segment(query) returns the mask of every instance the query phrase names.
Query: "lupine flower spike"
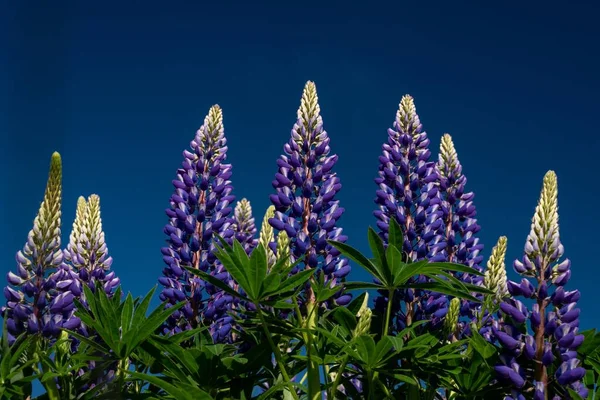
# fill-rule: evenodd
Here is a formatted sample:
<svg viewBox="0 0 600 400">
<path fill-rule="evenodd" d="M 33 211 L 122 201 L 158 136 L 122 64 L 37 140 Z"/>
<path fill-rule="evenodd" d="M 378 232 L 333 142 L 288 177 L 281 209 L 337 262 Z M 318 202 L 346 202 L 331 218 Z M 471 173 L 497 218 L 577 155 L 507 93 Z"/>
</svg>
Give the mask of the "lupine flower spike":
<svg viewBox="0 0 600 400">
<path fill-rule="evenodd" d="M 386 244 L 390 220 L 394 218 L 402 228 L 404 236 L 404 250 L 410 260 L 420 260 L 427 258 L 436 261 L 443 261 L 446 256 L 444 252 L 447 246 L 443 239 L 443 215 L 440 208 L 441 199 L 439 195 L 438 175 L 434 162 L 429 161 L 431 154 L 428 148 L 430 142 L 417 114 L 413 98 L 407 94 L 401 100 L 392 129 L 388 129 L 388 141 L 382 145 L 378 177 L 374 180 L 378 186 L 375 202 L 380 208 L 374 212 L 380 235 Z M 409 289 L 394 295 L 393 313 L 396 314 L 393 330 L 399 331 L 414 321 L 429 318 L 433 324 L 439 324 L 447 311 L 447 301 L 445 297 L 432 298 L 427 305 L 427 291 Z M 382 314 L 388 303 L 386 293 L 382 293 L 375 301 L 377 311 Z"/>
<path fill-rule="evenodd" d="M 563 387 L 568 386 L 586 399 L 588 391 L 581 381 L 586 372 L 577 358 L 577 349 L 585 339 L 578 331 L 580 310 L 575 306 L 580 296 L 579 290 L 567 291 L 563 289 L 571 276 L 569 259 L 561 260 L 564 252 L 559 236 L 557 193 L 557 177 L 552 170 L 545 175 L 539 202 L 532 220 L 531 229 L 526 241 L 523 258 L 514 262 L 514 270 L 523 277 L 520 283 L 509 281 L 507 287 L 510 294 L 515 297 L 521 297 L 534 300 L 530 311 L 520 300 L 509 299 L 500 304 L 505 321 L 503 326 L 493 327 L 495 337 L 503 347 L 502 364 L 495 368 L 499 376 L 512 384 L 517 394 L 530 390 L 534 391 L 534 399 L 538 400 L 550 398 L 570 398 Z M 528 318 L 534 335 L 521 333 Z M 554 377 L 548 376 L 551 365 L 556 372 Z M 528 278 L 534 278 L 536 286 L 531 283 Z"/>
<path fill-rule="evenodd" d="M 100 197 L 93 193 L 86 202 L 84 197 L 78 198 L 76 216 L 70 238 L 70 242 L 64 252 L 64 261 L 71 265 L 83 284 L 85 284 L 94 292 L 98 287 L 105 291 L 108 295 L 112 295 L 121 282 L 110 269 L 113 260 L 108 254 L 102 223 L 100 211 Z"/>
<path fill-rule="evenodd" d="M 61 328 L 76 329 L 80 324 L 80 320 L 74 316 L 74 297 L 81 293 L 75 281 L 60 282 L 59 276 L 52 273 L 62 264 L 63 254 L 61 250 L 61 229 L 62 165 L 60 155 L 55 152 L 52 156 L 48 181 L 44 197 L 23 250 L 16 254 L 17 273 L 9 272 L 7 278 L 9 285 L 3 290 L 8 303 L 2 309 L 7 325 L 10 342 L 14 341 L 16 336 L 24 332 L 32 334 L 42 333 L 45 337 L 55 339 L 59 335 Z"/>
<path fill-rule="evenodd" d="M 166 266 L 159 281 L 164 288 L 160 296 L 161 300 L 174 304 L 185 300 L 187 304 L 172 315 L 164 329 L 164 333 L 175 333 L 197 326 L 203 321 L 211 325 L 212 338 L 219 342 L 229 340 L 232 320 L 226 313 L 231 307 L 233 300 L 231 296 L 199 279 L 188 274 L 184 267 L 193 267 L 209 273 L 232 286 L 232 280 L 214 254 L 214 235 L 217 234 L 230 241 L 234 233 L 231 227 L 233 220 L 230 216 L 232 209 L 230 205 L 235 199 L 232 194 L 231 175 L 231 164 L 225 164 L 227 149 L 223 126 L 223 117 L 221 108 L 215 105 L 211 109 L 190 145 L 191 149 L 183 152 L 184 160 L 173 183 L 175 190 L 171 198 L 171 206 L 166 211 L 170 221 L 163 230 L 168 237 L 168 246 L 162 249 L 163 257 Z"/>
<path fill-rule="evenodd" d="M 261 229 L 259 235 L 259 242 L 267 252 L 267 258 L 269 267 L 272 267 L 276 262 L 276 257 L 275 252 L 273 248 L 275 244 L 275 239 L 273 227 L 268 223 L 269 219 L 273 218 L 275 214 L 275 208 L 272 204 L 266 211 L 262 221 Z"/>
<path fill-rule="evenodd" d="M 474 192 L 465 192 L 467 179 L 462 171 L 462 167 L 450 134 L 443 134 L 441 141 L 440 150 L 436 167 L 439 179 L 439 191 L 438 196 L 442 199 L 440 206 L 443 223 L 442 232 L 443 238 L 439 241 L 447 244 L 445 248 L 438 256 L 428 257 L 434 260 L 441 259 L 445 261 L 466 265 L 479 271 L 483 270 L 479 265 L 484 258 L 479 254 L 483 247 L 476 235 L 481 230 L 475 218 L 476 209 L 473 203 Z M 480 306 L 476 303 L 463 300 L 461 304 L 461 315 L 470 319 Z M 457 275 L 463 282 L 480 285 L 482 281 L 481 277 L 462 273 Z M 428 299 L 429 302 L 438 301 L 441 296 L 433 293 L 432 297 L 436 300 Z"/>
<path fill-rule="evenodd" d="M 270 224 L 278 231 L 285 231 L 290 240 L 292 262 L 305 256 L 304 262 L 298 267 L 320 269 L 330 287 L 341 287 L 332 304 L 345 305 L 349 303 L 351 296 L 343 293 L 342 283 L 350 270 L 348 260 L 339 257 L 340 252 L 326 242 L 331 239 L 343 242 L 348 238 L 342 234 L 342 229 L 337 226 L 338 220 L 344 212 L 335 197 L 341 186 L 339 179 L 332 170 L 337 160 L 337 155 L 330 155 L 329 138 L 323 127 L 315 84 L 309 81 L 305 86 L 297 116 L 297 121 L 292 130 L 290 140 L 284 147 L 284 153 L 277 162 L 279 169 L 272 183 L 277 192 L 269 197 L 276 210 L 275 216 L 269 219 Z M 299 299 L 301 303 L 305 301 L 314 301 L 311 289 L 307 288 L 304 298 Z"/>
<path fill-rule="evenodd" d="M 494 310 L 497 310 L 500 303 L 508 296 L 507 283 L 507 279 L 505 263 L 505 259 L 507 247 L 507 238 L 503 235 L 492 249 L 492 253 L 487 262 L 487 267 L 484 274 L 483 282 L 483 286 L 494 293 L 485 297 L 481 307 L 477 313 L 477 317 L 472 323 L 483 337 L 488 341 L 492 341 L 492 334 L 491 329 L 493 324 L 497 325 L 503 321 L 494 319 Z"/>
<path fill-rule="evenodd" d="M 237 204 L 234 210 L 234 221 L 231 227 L 234 232 L 236 238 L 242 245 L 248 254 L 256 247 L 258 241 L 255 237 L 257 231 L 254 218 L 252 214 L 252 208 L 249 201 L 246 199 L 242 199 Z"/>
<path fill-rule="evenodd" d="M 487 268 L 484 274 L 484 286 L 488 289 L 494 292 L 494 301 L 499 302 L 508 295 L 507 286 L 507 279 L 505 263 L 505 259 L 507 247 L 507 238 L 503 235 L 492 249 L 492 253 L 487 263 Z"/>
</svg>

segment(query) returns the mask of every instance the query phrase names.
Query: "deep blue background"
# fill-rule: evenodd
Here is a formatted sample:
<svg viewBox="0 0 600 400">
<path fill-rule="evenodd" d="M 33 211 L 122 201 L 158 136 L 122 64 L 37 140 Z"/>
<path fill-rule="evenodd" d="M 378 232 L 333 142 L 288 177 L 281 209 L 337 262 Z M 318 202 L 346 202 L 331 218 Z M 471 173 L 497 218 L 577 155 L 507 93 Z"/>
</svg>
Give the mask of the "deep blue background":
<svg viewBox="0 0 600 400">
<path fill-rule="evenodd" d="M 14 254 L 24 244 L 43 194 L 50 156 L 55 149 L 62 154 L 64 165 L 63 239 L 68 240 L 78 195 L 99 194 L 108 247 L 124 288 L 140 296 L 154 285 L 163 267 L 160 250 L 165 238 L 162 232 L 173 179 L 187 147 L 211 105 L 222 105 L 236 196 L 250 199 L 258 222 L 267 206 L 278 155 L 289 137 L 305 81 L 316 81 L 326 131 L 330 133 L 332 150 L 340 156 L 336 169 L 344 186 L 338 198 L 347 210 L 341 221 L 351 243 L 366 251 L 366 228 L 375 221 L 372 216 L 378 156 L 401 97 L 408 92 L 415 97 L 418 112 L 437 154 L 442 133 L 452 133 L 468 181 L 467 189 L 474 191 L 486 260 L 499 235 L 509 236 L 508 265 L 521 253 L 546 170 L 553 169 L 558 173 L 561 235 L 567 255 L 573 261 L 573 277 L 568 287 L 582 290 L 582 328 L 600 325 L 596 314 L 600 273 L 598 262 L 598 161 L 599 143 L 596 116 L 599 108 L 598 9 L 580 2 L 509 2 L 495 8 L 476 2 L 324 2 L 186 2 L 167 7 L 132 1 L 115 3 L 5 1 L 0 7 L 0 219 L 0 274 L 15 268 Z M 357 269 L 351 278 L 366 279 Z"/>
</svg>

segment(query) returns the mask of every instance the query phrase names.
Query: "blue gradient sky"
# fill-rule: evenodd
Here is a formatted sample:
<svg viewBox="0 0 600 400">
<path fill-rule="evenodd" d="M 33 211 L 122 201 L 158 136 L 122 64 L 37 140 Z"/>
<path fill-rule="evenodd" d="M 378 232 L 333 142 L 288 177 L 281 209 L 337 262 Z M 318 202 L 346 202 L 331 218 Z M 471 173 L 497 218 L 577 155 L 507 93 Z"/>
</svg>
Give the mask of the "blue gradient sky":
<svg viewBox="0 0 600 400">
<path fill-rule="evenodd" d="M 513 2 L 494 8 L 478 2 L 369 2 L 362 6 L 333 2 L 176 2 L 180 5 L 165 7 L 146 2 L 52 2 L 14 1 L 0 4 L 0 180 L 0 275 L 15 267 L 14 254 L 24 243 L 42 197 L 51 153 L 59 150 L 64 162 L 63 239 L 68 239 L 78 195 L 99 194 L 108 247 L 125 290 L 141 296 L 155 284 L 163 267 L 160 250 L 165 238 L 162 230 L 167 218 L 164 213 L 182 155 L 211 105 L 222 105 L 236 196 L 250 199 L 258 221 L 267 205 L 278 157 L 294 123 L 303 85 L 308 80 L 316 81 L 325 126 L 339 160 L 336 169 L 344 186 L 338 198 L 346 211 L 341 222 L 352 244 L 366 251 L 366 228 L 375 222 L 372 216 L 378 156 L 402 95 L 414 95 L 418 111 L 436 155 L 442 133 L 451 133 L 468 180 L 467 189 L 474 192 L 486 260 L 499 235 L 509 236 L 508 263 L 521 254 L 545 171 L 553 169 L 558 173 L 561 233 L 567 255 L 573 261 L 573 277 L 568 287 L 582 290 L 582 327 L 599 326 L 600 317 L 595 316 L 600 272 L 596 258 L 599 217 L 597 167 L 599 144 L 596 115 L 599 108 L 598 9 L 585 3 Z M 366 279 L 355 269 L 352 279 Z"/>
</svg>

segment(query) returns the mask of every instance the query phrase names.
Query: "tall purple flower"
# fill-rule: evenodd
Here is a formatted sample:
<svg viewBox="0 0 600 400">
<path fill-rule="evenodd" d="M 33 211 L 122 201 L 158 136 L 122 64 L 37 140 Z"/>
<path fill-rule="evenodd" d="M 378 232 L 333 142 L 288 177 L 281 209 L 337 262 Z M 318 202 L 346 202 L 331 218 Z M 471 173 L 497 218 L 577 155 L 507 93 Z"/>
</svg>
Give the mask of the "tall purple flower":
<svg viewBox="0 0 600 400">
<path fill-rule="evenodd" d="M 93 292 L 99 286 L 110 296 L 118 286 L 120 281 L 110 269 L 113 259 L 109 256 L 102 225 L 100 210 L 100 199 L 98 195 L 92 194 L 87 201 L 82 196 L 78 199 L 75 219 L 67 248 L 63 252 L 64 262 L 70 265 L 79 278 L 82 284 L 86 284 Z M 66 268 L 64 273 L 70 273 Z"/>
<path fill-rule="evenodd" d="M 257 232 L 254 218 L 252 214 L 252 208 L 250 202 L 244 198 L 237 203 L 234 212 L 234 220 L 231 226 L 231 228 L 234 232 L 235 237 L 242 245 L 248 254 L 257 246 L 258 240 L 255 236 Z"/>
<path fill-rule="evenodd" d="M 379 176 L 374 180 L 378 186 L 375 202 L 380 207 L 374 213 L 381 236 L 386 243 L 390 219 L 394 218 L 403 229 L 404 239 L 404 250 L 412 261 L 428 258 L 433 261 L 443 261 L 446 257 L 445 251 L 447 246 L 443 233 L 443 214 L 441 208 L 442 199 L 439 195 L 438 175 L 435 163 L 430 161 L 431 152 L 428 148 L 430 142 L 422 127 L 412 96 L 406 95 L 401 100 L 392 129 L 388 129 L 388 140 L 382 147 L 383 152 L 379 159 Z M 408 289 L 394 296 L 395 329 L 400 330 L 414 321 L 426 318 L 431 320 L 438 325 L 447 311 L 447 298 L 428 296 L 426 291 Z M 387 306 L 387 294 L 383 293 L 374 301 L 379 312 Z"/>
<path fill-rule="evenodd" d="M 330 155 L 329 137 L 323 127 L 315 84 L 309 80 L 305 86 L 297 116 L 297 121 L 292 130 L 290 139 L 284 147 L 284 154 L 276 161 L 279 169 L 272 183 L 277 192 L 269 197 L 276 210 L 275 216 L 268 221 L 277 230 L 286 232 L 290 240 L 292 261 L 306 256 L 300 267 L 311 268 L 319 268 L 330 287 L 341 287 L 334 301 L 338 305 L 346 305 L 352 297 L 344 293 L 341 284 L 350 271 L 348 260 L 340 257 L 339 251 L 328 244 L 327 240 L 345 241 L 347 237 L 342 234 L 342 229 L 337 226 L 339 219 L 344 212 L 335 196 L 341 188 L 340 180 L 332 170 L 338 159 L 337 155 Z M 305 300 L 311 301 L 312 292 L 308 289 Z"/>
<path fill-rule="evenodd" d="M 45 337 L 54 339 L 58 336 L 61 328 L 76 329 L 81 321 L 75 316 L 73 299 L 82 292 L 74 281 L 61 281 L 61 265 L 63 257 L 61 249 L 61 219 L 62 165 L 60 155 L 55 152 L 51 159 L 49 176 L 44 198 L 34 222 L 33 229 L 29 232 L 27 241 L 22 251 L 16 254 L 17 273 L 9 272 L 7 278 L 9 285 L 5 287 L 4 292 L 7 302 L 1 311 L 5 317 L 10 341 L 14 341 L 16 336 L 25 332 L 31 334 L 42 333 Z"/>
<path fill-rule="evenodd" d="M 232 194 L 231 175 L 231 165 L 225 163 L 227 149 L 223 126 L 222 109 L 215 104 L 210 110 L 191 144 L 191 151 L 183 151 L 184 160 L 173 183 L 175 190 L 171 198 L 171 206 L 166 211 L 170 221 L 163 230 L 168 237 L 168 246 L 161 249 L 166 266 L 159 281 L 164 288 L 159 298 L 172 305 L 184 300 L 188 304 L 174 313 L 163 330 L 167 333 L 175 333 L 197 326 L 202 323 L 210 324 L 213 337 L 216 341 L 225 341 L 230 332 L 232 319 L 226 313 L 231 307 L 233 299 L 222 291 L 187 272 L 183 267 L 192 267 L 211 274 L 232 286 L 232 279 L 215 257 L 214 252 L 215 246 L 214 235 L 219 235 L 230 240 L 234 234 L 231 225 L 233 220 L 230 216 L 232 209 L 230 205 L 235 198 Z"/>
<path fill-rule="evenodd" d="M 503 326 L 493 327 L 495 336 L 504 350 L 503 364 L 496 367 L 499 376 L 512 384 L 516 390 L 524 391 L 529 389 L 534 391 L 534 399 L 546 399 L 552 396 L 562 396 L 570 399 L 565 387 L 570 387 L 583 397 L 587 397 L 587 390 L 581 381 L 586 372 L 577 358 L 577 350 L 585 337 L 578 332 L 580 310 L 575 306 L 580 297 L 579 291 L 566 291 L 564 287 L 571 276 L 570 262 L 567 258 L 561 261 L 564 251 L 559 236 L 557 193 L 557 179 L 554 171 L 549 171 L 544 177 L 540 198 L 531 225 L 531 229 L 526 241 L 523 259 L 514 261 L 514 270 L 523 277 L 520 282 L 508 281 L 507 287 L 510 294 L 515 297 L 501 303 L 501 309 L 505 322 Z M 516 297 L 534 300 L 530 310 Z M 533 335 L 528 334 L 525 325 L 528 319 Z M 549 374 L 554 371 L 555 384 Z"/>
<path fill-rule="evenodd" d="M 465 192 L 466 178 L 462 172 L 462 167 L 458 158 L 451 136 L 446 134 L 442 137 L 438 162 L 436 166 L 438 171 L 439 181 L 439 194 L 442 199 L 440 207 L 442 211 L 443 229 L 444 240 L 446 244 L 445 253 L 445 261 L 463 264 L 482 271 L 479 265 L 484 258 L 479 254 L 483 247 L 476 236 L 480 229 L 475 218 L 476 210 L 473 204 L 474 192 Z M 475 281 L 480 282 L 481 278 Z"/>
<path fill-rule="evenodd" d="M 476 234 L 481 230 L 475 218 L 476 210 L 473 202 L 474 192 L 464 192 L 467 180 L 463 173 L 461 165 L 451 137 L 448 133 L 442 136 L 440 150 L 436 167 L 439 180 L 439 190 L 438 195 L 441 199 L 440 208 L 443 222 L 442 233 L 443 237 L 442 241 L 446 243 L 445 249 L 439 253 L 440 257 L 434 257 L 434 259 L 466 265 L 480 271 L 484 270 L 479 266 L 483 259 L 479 252 L 484 248 Z M 461 304 L 461 316 L 472 318 L 479 304 L 463 300 Z M 465 273 L 461 273 L 456 276 L 466 283 L 481 285 L 484 278 Z M 433 297 L 441 297 L 437 293 Z"/>
</svg>

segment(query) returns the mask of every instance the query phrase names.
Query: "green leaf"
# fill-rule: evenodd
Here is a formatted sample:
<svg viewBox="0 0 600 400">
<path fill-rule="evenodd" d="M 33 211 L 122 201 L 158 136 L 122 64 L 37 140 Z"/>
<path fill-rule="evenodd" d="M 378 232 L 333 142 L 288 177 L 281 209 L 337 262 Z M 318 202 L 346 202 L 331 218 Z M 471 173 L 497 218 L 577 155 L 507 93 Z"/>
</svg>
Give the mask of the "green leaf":
<svg viewBox="0 0 600 400">
<path fill-rule="evenodd" d="M 215 400 L 208 393 L 196 387 L 189 385 L 183 385 L 180 383 L 176 386 L 156 376 L 130 371 L 129 375 L 133 378 L 148 382 L 162 389 L 172 396 L 179 400 Z"/>
<path fill-rule="evenodd" d="M 168 318 L 168 317 L 187 303 L 181 302 L 165 309 L 163 302 L 162 309 L 159 307 L 153 311 L 142 324 L 136 326 L 135 329 L 130 331 L 123 339 L 126 350 L 120 353 L 121 358 L 127 358 L 135 348 L 153 334 Z"/>
<path fill-rule="evenodd" d="M 471 337 L 469 342 L 473 347 L 483 358 L 483 359 L 487 359 L 495 355 L 497 350 L 495 346 L 494 346 L 488 342 L 481 336 L 477 330 L 473 329 L 471 332 Z"/>
<path fill-rule="evenodd" d="M 402 230 L 400 226 L 397 222 L 395 218 L 390 218 L 390 221 L 388 233 L 388 247 L 392 246 L 401 252 L 403 251 L 404 239 L 402 234 Z"/>
<path fill-rule="evenodd" d="M 271 272 L 267 276 L 262 283 L 261 289 L 261 293 L 270 292 L 276 290 L 279 286 L 281 282 L 281 277 L 279 274 Z"/>
<path fill-rule="evenodd" d="M 380 289 L 385 289 L 385 287 L 379 284 L 378 284 L 371 282 L 356 282 L 353 281 L 349 282 L 344 282 L 344 286 L 348 291 L 352 290 L 375 289 L 375 290 Z"/>
<path fill-rule="evenodd" d="M 347 308 L 343 307 L 338 307 L 334 309 L 334 310 L 332 315 L 339 324 L 351 332 L 356 328 L 357 324 L 357 319 L 354 314 L 351 313 Z"/>
<path fill-rule="evenodd" d="M 388 336 L 383 336 L 379 341 L 376 346 L 374 352 L 370 354 L 368 362 L 370 369 L 375 369 L 380 365 L 387 359 L 394 355 L 391 351 L 393 346 L 392 342 L 388 338 Z"/>
<path fill-rule="evenodd" d="M 364 299 L 367 294 L 365 291 L 351 301 L 345 308 L 349 310 L 353 315 L 357 315 L 362 306 L 364 302 Z M 347 288 L 345 282 L 344 286 Z"/>
<path fill-rule="evenodd" d="M 395 276 L 397 276 L 396 270 L 401 270 L 405 268 L 406 264 L 402 260 L 402 255 L 401 251 L 397 248 L 393 246 L 388 246 L 386 253 L 387 262 L 386 265 L 389 264 L 389 267 L 382 271 L 382 272 L 386 278 L 386 282 L 381 282 L 389 289 L 394 289 L 398 287 L 395 281 Z"/>
<path fill-rule="evenodd" d="M 362 335 L 355 339 L 356 346 L 356 350 L 359 356 L 361 357 L 358 359 L 368 365 L 366 366 L 370 368 L 372 367 L 371 360 L 376 351 L 376 345 L 374 340 L 371 336 L 367 335 Z"/>
<path fill-rule="evenodd" d="M 312 269 L 307 269 L 289 277 L 282 282 L 277 290 L 269 292 L 263 293 L 263 298 L 266 297 L 275 296 L 279 294 L 284 293 L 300 286 L 306 282 L 316 270 Z"/>
<path fill-rule="evenodd" d="M 368 237 L 369 245 L 374 256 L 375 262 L 374 264 L 383 266 L 387 269 L 390 269 L 387 265 L 386 254 L 384 246 L 383 241 L 379 235 L 377 234 L 373 228 L 369 227 L 368 232 Z"/>
<path fill-rule="evenodd" d="M 223 265 L 227 271 L 246 293 L 248 293 L 250 284 L 249 283 L 249 279 L 246 272 L 249 259 L 242 247 L 241 255 L 237 247 L 234 247 L 229 246 L 223 238 L 217 235 L 217 239 L 221 244 L 222 247 L 216 247 L 215 251 L 215 255 Z M 239 242 L 234 239 L 234 246 L 237 244 L 240 248 Z"/>
<path fill-rule="evenodd" d="M 439 293 L 445 294 L 464 299 L 469 300 L 473 302 L 480 302 L 480 300 L 473 296 L 469 293 L 455 288 L 447 284 L 439 282 L 427 282 L 425 283 L 411 283 L 403 285 L 405 288 L 424 289 Z M 436 279 L 435 277 L 431 277 L 429 278 Z"/>
<path fill-rule="evenodd" d="M 245 301 L 250 301 L 250 299 L 244 296 L 219 279 L 203 271 L 196 269 L 192 267 L 184 267 L 191 273 L 199 277 L 203 280 L 219 288 L 224 291 L 233 296 L 241 299 Z M 250 293 L 247 290 L 246 293 Z"/>
<path fill-rule="evenodd" d="M 124 306 L 121 313 L 121 326 L 123 335 L 127 333 L 131 327 L 131 323 L 133 319 L 133 311 L 134 307 L 133 298 L 129 292 L 124 303 Z"/>
<path fill-rule="evenodd" d="M 354 248 L 344 243 L 331 240 L 327 242 L 340 251 L 343 256 L 355 262 L 366 270 L 372 275 L 381 281 L 383 281 L 383 277 L 379 276 L 378 270 L 377 269 L 370 260 Z"/>
<path fill-rule="evenodd" d="M 485 274 L 473 268 L 460 264 L 453 263 L 447 262 L 429 262 L 425 265 L 429 268 L 437 270 L 442 270 L 467 273 L 473 275 L 479 276 L 483 276 Z"/>
<path fill-rule="evenodd" d="M 248 270 L 247 274 L 249 281 L 249 286 L 251 290 L 247 292 L 249 297 L 253 299 L 257 299 L 261 298 L 261 287 L 267 276 L 267 257 L 266 252 L 261 243 L 252 252 L 248 264 Z"/>
</svg>

